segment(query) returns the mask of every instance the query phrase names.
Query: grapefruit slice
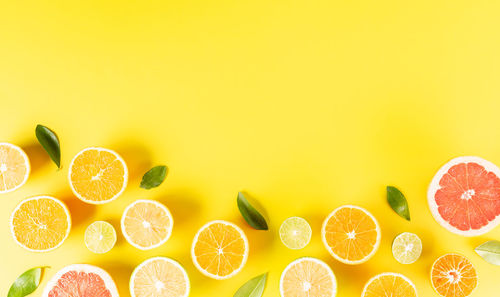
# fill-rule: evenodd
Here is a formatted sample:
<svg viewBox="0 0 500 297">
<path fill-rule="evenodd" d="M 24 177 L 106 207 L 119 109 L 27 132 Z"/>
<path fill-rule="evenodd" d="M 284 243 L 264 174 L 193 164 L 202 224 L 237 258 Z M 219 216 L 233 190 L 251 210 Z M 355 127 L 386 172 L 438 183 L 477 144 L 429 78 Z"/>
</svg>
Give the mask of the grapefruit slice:
<svg viewBox="0 0 500 297">
<path fill-rule="evenodd" d="M 385 297 L 389 296 L 394 297 L 417 297 L 417 291 L 415 286 L 410 279 L 401 274 L 388 272 L 390 273 L 384 273 L 377 275 L 369 280 L 365 286 L 362 293 L 361 297 Z"/>
<path fill-rule="evenodd" d="M 30 165 L 28 157 L 24 151 L 18 146 L 8 143 L 0 143 L 0 194 L 13 191 L 25 184 L 29 176 L 30 170 Z"/>
<path fill-rule="evenodd" d="M 431 282 L 434 289 L 440 296 L 447 297 L 465 297 L 471 295 L 477 285 L 477 273 L 471 262 L 464 256 L 456 254 L 446 254 L 437 259 L 433 264 L 431 270 Z"/>
<path fill-rule="evenodd" d="M 334 210 L 325 220 L 322 227 L 322 239 L 325 246 L 332 256 L 343 263 L 350 264 L 360 264 L 369 260 L 375 253 L 380 245 L 381 237 L 381 233 L 379 225 L 375 218 L 366 210 L 358 206 L 344 205 Z"/>
<path fill-rule="evenodd" d="M 188 297 L 190 289 L 190 284 L 188 276 L 184 268 L 177 262 L 169 258 L 163 257 L 155 257 L 147 260 L 142 263 L 136 268 L 132 274 L 130 282 L 130 293 L 132 297 L 149 297 L 153 296 L 158 297 Z"/>
<path fill-rule="evenodd" d="M 433 216 L 443 227 L 454 233 L 465 236 L 475 236 L 483 234 L 491 230 L 500 223 L 500 170 L 497 166 L 490 162 L 478 157 L 458 157 L 450 161 L 441 167 L 434 177 L 428 189 L 428 203 Z"/>
<path fill-rule="evenodd" d="M 337 285 L 335 275 L 329 266 L 319 259 L 308 257 L 304 257 L 296 260 L 289 264 L 284 270 L 281 276 L 280 283 L 280 293 L 282 297 L 309 297 L 311 296 L 332 297 L 336 296 L 337 290 Z"/>
<path fill-rule="evenodd" d="M 96 297 L 119 297 L 119 295 L 115 283 L 109 274 L 101 268 L 95 266 L 84 264 L 74 264 L 65 267 L 57 272 L 48 282 L 42 294 L 42 297 L 85 297 L 89 296 Z"/>
</svg>

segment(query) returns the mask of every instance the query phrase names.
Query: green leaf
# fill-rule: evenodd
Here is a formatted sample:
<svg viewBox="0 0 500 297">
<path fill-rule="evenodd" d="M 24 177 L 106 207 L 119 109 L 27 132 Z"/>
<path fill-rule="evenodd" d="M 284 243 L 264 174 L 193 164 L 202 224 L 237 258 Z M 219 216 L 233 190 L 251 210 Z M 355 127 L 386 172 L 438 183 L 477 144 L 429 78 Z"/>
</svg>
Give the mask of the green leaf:
<svg viewBox="0 0 500 297">
<path fill-rule="evenodd" d="M 480 255 L 483 259 L 492 264 L 500 266 L 500 241 L 495 240 L 491 240 L 484 243 L 475 248 L 476 253 Z"/>
<path fill-rule="evenodd" d="M 145 189 L 149 189 L 157 187 L 163 182 L 166 177 L 167 173 L 167 166 L 161 165 L 159 166 L 154 167 L 144 174 L 144 175 L 141 182 L 140 187 Z"/>
<path fill-rule="evenodd" d="M 242 287 L 240 287 L 234 295 L 234 297 L 261 297 L 265 288 L 267 276 L 267 272 L 254 278 L 245 283 Z"/>
<path fill-rule="evenodd" d="M 387 200 L 392 209 L 400 216 L 405 219 L 409 221 L 410 221 L 410 216 L 409 207 L 406 199 L 404 195 L 396 188 L 391 186 L 387 186 Z"/>
<path fill-rule="evenodd" d="M 43 270 L 49 267 L 36 267 L 38 268 L 33 268 L 25 272 L 18 277 L 11 286 L 8 293 L 8 297 L 23 297 L 30 294 L 36 290 L 40 283 Z"/>
<path fill-rule="evenodd" d="M 255 229 L 260 230 L 268 230 L 268 226 L 266 221 L 264 217 L 251 205 L 245 197 L 243 193 L 239 192 L 238 194 L 237 201 L 238 207 L 243 217 L 248 224 Z"/>
<path fill-rule="evenodd" d="M 61 157 L 60 152 L 60 144 L 57 135 L 53 131 L 46 127 L 42 125 L 37 125 L 35 130 L 36 136 L 39 142 L 45 150 L 56 165 L 60 169 L 60 161 Z"/>
</svg>

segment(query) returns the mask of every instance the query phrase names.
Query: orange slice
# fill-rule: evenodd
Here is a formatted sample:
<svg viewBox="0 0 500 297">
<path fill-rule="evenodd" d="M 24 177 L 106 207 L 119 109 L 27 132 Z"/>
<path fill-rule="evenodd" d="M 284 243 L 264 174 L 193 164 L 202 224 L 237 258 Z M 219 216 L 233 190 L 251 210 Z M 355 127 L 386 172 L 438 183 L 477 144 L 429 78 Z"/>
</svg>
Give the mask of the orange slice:
<svg viewBox="0 0 500 297">
<path fill-rule="evenodd" d="M 446 254 L 437 259 L 433 264 L 431 270 L 431 282 L 434 289 L 440 296 L 449 297 L 463 297 L 471 295 L 477 285 L 478 278 L 475 269 L 470 261 L 464 256 L 456 254 Z"/>
<path fill-rule="evenodd" d="M 188 276 L 184 268 L 177 262 L 171 259 L 164 257 L 155 257 L 147 260 L 142 263 L 136 268 L 132 274 L 130 282 L 130 293 L 132 297 L 149 297 L 153 296 L 158 297 L 188 297 L 190 289 L 190 284 Z"/>
<path fill-rule="evenodd" d="M 156 201 L 150 200 L 137 200 L 128 206 L 122 215 L 121 224 L 122 233 L 128 242 L 135 247 L 142 250 L 146 250 L 155 248 L 165 243 L 170 238 L 173 227 L 173 218 L 170 212 L 166 206 Z"/>
<path fill-rule="evenodd" d="M 381 240 L 381 232 L 377 221 L 370 213 L 361 207 L 349 205 L 345 205 L 336 209 L 325 219 L 322 229 L 322 239 L 325 246 L 332 256 L 343 263 L 350 264 L 359 264 L 367 261 L 374 255 L 378 248 Z"/>
<path fill-rule="evenodd" d="M 226 279 L 232 277 L 240 271 L 246 263 L 249 251 L 248 241 L 243 231 L 237 226 L 229 222 L 219 220 L 210 222 L 205 225 L 199 230 L 194 239 L 191 252 L 193 261 L 198 270 L 208 277 L 216 279 Z"/>
<path fill-rule="evenodd" d="M 385 297 L 389 296 L 394 297 L 417 297 L 417 291 L 415 285 L 408 278 L 403 275 L 396 273 L 382 273 L 370 279 L 365 286 L 361 296 L 364 297 Z"/>
<path fill-rule="evenodd" d="M 333 297 L 337 294 L 337 285 L 335 275 L 329 266 L 322 261 L 314 258 L 305 257 L 295 260 L 286 267 L 281 276 L 280 283 L 280 292 L 282 297 L 308 297 L 312 296 Z"/>
<path fill-rule="evenodd" d="M 127 167 L 124 161 L 116 152 L 102 148 L 87 148 L 78 153 L 71 162 L 69 170 L 69 183 L 74 194 L 81 200 L 87 203 L 94 204 L 101 204 L 110 202 L 120 196 L 126 187 L 128 179 L 128 172 Z"/>
<path fill-rule="evenodd" d="M 58 247 L 62 244 L 69 234 L 71 226 L 71 221 L 69 212 L 64 203 L 57 199 L 49 196 L 40 196 L 29 198 L 21 202 L 12 213 L 10 222 L 11 232 L 16 242 L 24 248 L 31 251 L 42 252 L 49 251 Z"/>
<path fill-rule="evenodd" d="M 24 151 L 19 147 L 9 143 L 0 143 L 0 194 L 10 192 L 15 190 L 22 186 L 28 179 L 30 171 L 30 165 L 28 157 Z"/>
</svg>

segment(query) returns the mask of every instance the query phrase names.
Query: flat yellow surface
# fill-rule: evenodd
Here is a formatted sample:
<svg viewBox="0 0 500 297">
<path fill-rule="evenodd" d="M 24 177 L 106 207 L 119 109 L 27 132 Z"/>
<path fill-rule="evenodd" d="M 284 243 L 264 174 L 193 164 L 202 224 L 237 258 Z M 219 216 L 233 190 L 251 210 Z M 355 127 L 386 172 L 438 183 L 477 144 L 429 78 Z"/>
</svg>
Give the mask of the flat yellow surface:
<svg viewBox="0 0 500 297">
<path fill-rule="evenodd" d="M 230 296 L 250 277 L 270 271 L 265 297 L 279 296 L 278 284 L 281 271 L 290 261 L 303 256 L 319 257 L 331 265 L 337 277 L 341 297 L 360 296 L 364 283 L 377 273 L 388 271 L 403 273 L 415 282 L 420 296 L 435 296 L 429 281 L 429 268 L 436 257 L 451 251 L 466 254 L 478 269 L 479 285 L 474 297 L 497 297 L 500 268 L 485 263 L 472 249 L 487 239 L 500 239 L 500 227 L 485 235 L 471 239 L 450 233 L 433 220 L 426 201 L 426 189 L 436 170 L 450 158 L 461 155 L 478 155 L 500 165 L 500 75 L 499 2 L 489 1 L 184 1 L 0 1 L 0 139 L 25 147 L 34 169 L 25 187 L 0 197 L 0 292 L 4 297 L 12 281 L 28 267 L 51 265 L 36 296 L 40 296 L 44 284 L 59 268 L 72 263 L 97 264 L 110 272 L 118 284 L 121 295 L 129 296 L 128 281 L 133 268 L 148 257 L 160 255 L 176 258 L 186 267 L 192 282 L 192 296 Z M 14 244 L 7 225 L 11 210 L 24 198 L 39 194 L 50 194 L 67 202 L 73 217 L 73 229 L 67 241 L 58 250 L 43 254 L 30 253 Z M 127 190 L 117 201 L 97 207 L 82 203 L 73 196 L 66 179 L 69 162 L 76 153 L 87 146 L 101 146 L 119 151 L 129 165 L 131 176 Z M 320 239 L 321 221 L 335 208 L 346 203 L 364 206 L 378 218 L 383 234 L 379 251 L 369 262 L 356 266 L 343 265 L 329 256 Z M 199 227 L 213 219 L 227 219 L 243 227 L 249 238 L 251 253 L 245 270 L 228 281 L 211 281 L 196 270 L 190 258 L 191 241 Z M 176 221 L 172 237 L 165 245 L 150 251 L 139 251 L 124 241 L 118 222 L 125 207 L 137 198 L 157 199 L 168 205 Z M 95 220 L 108 220 L 119 231 L 118 245 L 106 255 L 94 255 L 86 249 L 82 238 L 86 227 Z M 294 251 L 284 248 L 277 235 L 280 223 L 289 216 L 302 216 L 312 224 L 313 240 L 304 250 Z M 401 265 L 394 260 L 389 249 L 392 239 L 402 231 L 416 232 L 423 240 L 423 257 L 413 265 Z M 241 218 L 236 205 L 237 191 L 244 191 L 262 203 L 270 219 L 270 232 L 250 230 Z M 59 172 L 37 145 L 34 132 L 37 122 L 56 130 L 62 143 L 62 168 Z M 396 185 L 407 195 L 413 220 L 409 223 L 394 214 L 385 201 L 385 185 Z M 141 176 L 150 166 L 165 163 L 170 170 L 163 186 L 149 191 L 138 188 Z"/>
</svg>

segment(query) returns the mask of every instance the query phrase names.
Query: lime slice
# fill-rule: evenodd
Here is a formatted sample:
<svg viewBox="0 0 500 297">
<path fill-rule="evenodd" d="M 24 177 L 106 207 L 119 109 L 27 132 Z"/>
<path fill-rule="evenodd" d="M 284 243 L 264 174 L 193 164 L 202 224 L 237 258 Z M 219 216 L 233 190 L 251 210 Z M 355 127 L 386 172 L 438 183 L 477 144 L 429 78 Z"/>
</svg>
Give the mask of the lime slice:
<svg viewBox="0 0 500 297">
<path fill-rule="evenodd" d="M 93 252 L 98 254 L 102 254 L 107 252 L 111 250 L 114 246 L 116 242 L 117 238 L 115 229 L 110 223 L 103 221 L 96 221 L 87 227 L 84 238 L 85 244 L 89 250 Z"/>
<path fill-rule="evenodd" d="M 287 247 L 291 249 L 301 249 L 305 247 L 310 242 L 312 231 L 310 226 L 306 220 L 300 217 L 289 217 L 281 224 L 279 232 L 282 243 Z"/>
<path fill-rule="evenodd" d="M 392 252 L 394 257 L 399 263 L 404 264 L 410 264 L 415 262 L 420 257 L 422 250 L 422 243 L 419 237 L 413 233 L 405 232 L 398 235 L 394 240 L 392 246 Z"/>
</svg>

